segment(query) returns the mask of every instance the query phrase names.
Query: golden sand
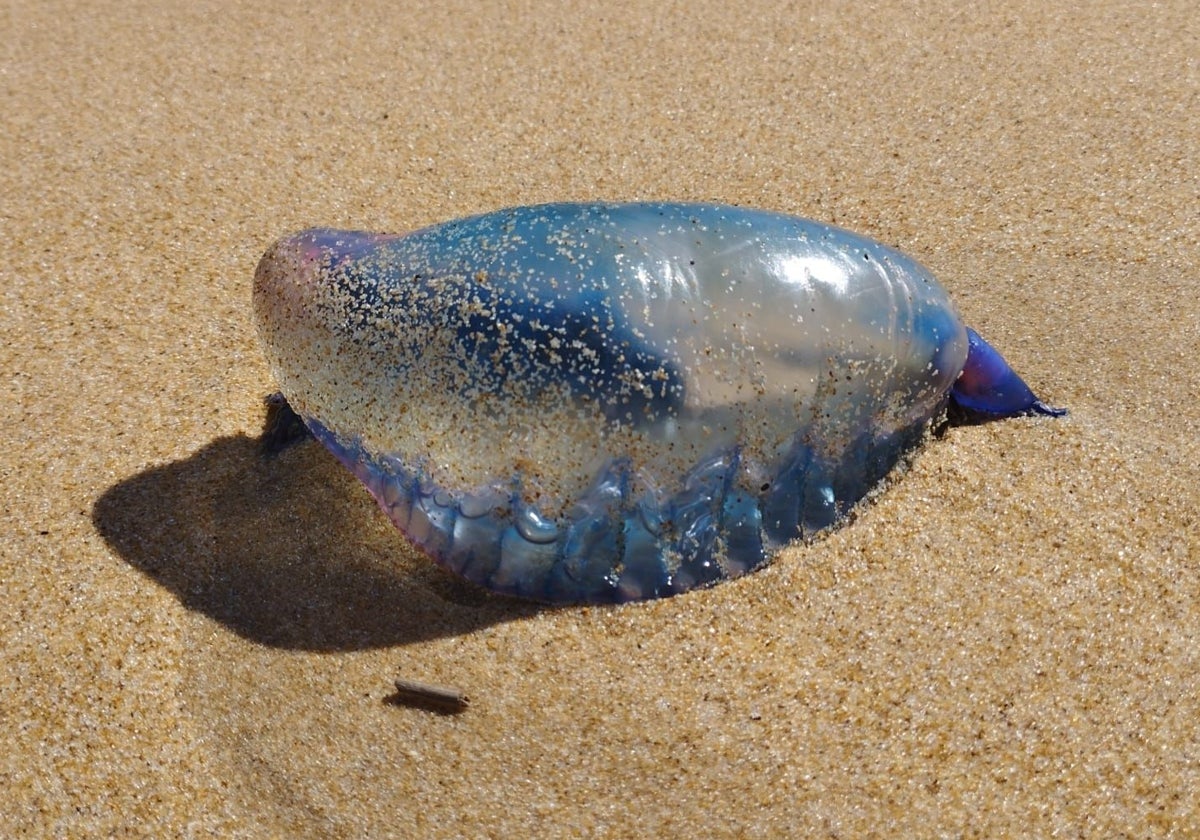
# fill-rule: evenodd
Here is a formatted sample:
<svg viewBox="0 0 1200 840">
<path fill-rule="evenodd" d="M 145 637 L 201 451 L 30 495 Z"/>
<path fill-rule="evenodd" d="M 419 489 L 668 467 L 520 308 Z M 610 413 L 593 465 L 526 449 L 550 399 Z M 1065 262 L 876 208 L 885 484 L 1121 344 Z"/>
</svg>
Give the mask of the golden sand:
<svg viewBox="0 0 1200 840">
<path fill-rule="evenodd" d="M 0 827 L 7 836 L 469 837 L 650 836 L 1138 836 L 1200 834 L 1200 399 L 1200 192 L 1200 22 L 1192 2 L 1051 4 L 1019 0 L 976 11 L 951 2 L 852 4 L 605 3 L 193 3 L 4 3 L 0 217 L 7 252 L 0 275 L 2 408 Z M 747 578 L 675 599 L 614 609 L 545 609 L 492 597 L 454 581 L 408 550 L 353 479 L 313 444 L 264 460 L 254 442 L 272 383 L 250 322 L 250 282 L 260 253 L 281 234 L 313 225 L 398 231 L 510 204 L 589 199 L 720 200 L 825 219 L 899 246 L 936 272 L 963 312 L 1049 402 L 1071 407 L 1071 417 L 953 429 L 851 525 Z M 390 702 L 396 677 L 448 686 L 471 697 L 459 714 Z"/>
</svg>

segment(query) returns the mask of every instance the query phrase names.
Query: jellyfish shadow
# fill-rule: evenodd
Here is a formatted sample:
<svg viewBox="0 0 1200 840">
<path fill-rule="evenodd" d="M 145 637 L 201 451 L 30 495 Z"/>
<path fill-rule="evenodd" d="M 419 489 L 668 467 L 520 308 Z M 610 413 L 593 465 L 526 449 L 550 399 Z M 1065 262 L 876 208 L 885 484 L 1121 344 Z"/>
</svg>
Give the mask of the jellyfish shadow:
<svg viewBox="0 0 1200 840">
<path fill-rule="evenodd" d="M 274 647 L 320 651 L 354 650 L 407 644 L 438 637 L 458 635 L 499 622 L 529 617 L 549 608 L 492 595 L 441 570 L 417 552 L 390 526 L 362 487 L 318 444 L 308 440 L 273 455 L 265 454 L 261 440 L 241 435 L 217 439 L 186 459 L 145 470 L 110 487 L 94 504 L 91 517 L 99 534 L 129 564 L 172 592 L 185 606 L 209 616 L 245 638 Z"/>
</svg>

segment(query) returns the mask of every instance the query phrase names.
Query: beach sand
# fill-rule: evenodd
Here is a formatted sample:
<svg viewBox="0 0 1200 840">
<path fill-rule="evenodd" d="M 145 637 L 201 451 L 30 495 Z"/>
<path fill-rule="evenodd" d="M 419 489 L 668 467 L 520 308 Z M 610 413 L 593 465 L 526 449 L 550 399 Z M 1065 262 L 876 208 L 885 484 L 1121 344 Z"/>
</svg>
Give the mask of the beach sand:
<svg viewBox="0 0 1200 840">
<path fill-rule="evenodd" d="M 856 4 L 449 2 L 296 4 L 194 1 L 186 3 L 5 2 L 0 53 L 2 283 L 0 609 L 0 825 L 7 836 L 467 837 L 1180 836 L 1200 834 L 1200 373 L 1200 22 L 1192 2 L 1051 4 L 1018 0 L 975 11 L 950 2 Z M 714 200 L 813 216 L 877 237 L 915 256 L 944 281 L 964 315 L 1049 402 L 1071 408 L 1066 420 L 1031 419 L 949 430 L 848 526 L 743 579 L 673 599 L 618 608 L 545 608 L 494 597 L 452 579 L 410 550 L 354 479 L 313 443 L 264 459 L 256 443 L 271 382 L 250 318 L 250 283 L 259 256 L 278 235 L 315 225 L 399 231 L 511 204 L 590 199 Z M 468 711 L 449 715 L 388 701 L 396 676 L 459 687 L 472 698 Z"/>
</svg>

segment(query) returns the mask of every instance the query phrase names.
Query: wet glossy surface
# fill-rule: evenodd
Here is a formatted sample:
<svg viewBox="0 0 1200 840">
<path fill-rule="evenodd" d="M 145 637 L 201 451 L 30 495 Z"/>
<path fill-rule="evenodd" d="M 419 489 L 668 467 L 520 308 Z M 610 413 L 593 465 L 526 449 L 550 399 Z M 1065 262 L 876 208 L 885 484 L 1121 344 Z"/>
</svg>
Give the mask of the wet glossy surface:
<svg viewBox="0 0 1200 840">
<path fill-rule="evenodd" d="M 438 562 L 492 590 L 553 601 L 612 601 L 664 596 L 744 573 L 767 560 L 781 545 L 833 525 L 890 470 L 940 412 L 967 357 L 968 337 L 943 288 L 911 258 L 866 237 L 796 217 L 711 205 L 637 204 L 629 205 L 551 205 L 504 210 L 397 236 L 314 229 L 279 241 L 261 261 L 256 281 L 255 310 L 269 360 L 284 394 L 317 436 L 360 477 L 395 523 Z"/>
</svg>

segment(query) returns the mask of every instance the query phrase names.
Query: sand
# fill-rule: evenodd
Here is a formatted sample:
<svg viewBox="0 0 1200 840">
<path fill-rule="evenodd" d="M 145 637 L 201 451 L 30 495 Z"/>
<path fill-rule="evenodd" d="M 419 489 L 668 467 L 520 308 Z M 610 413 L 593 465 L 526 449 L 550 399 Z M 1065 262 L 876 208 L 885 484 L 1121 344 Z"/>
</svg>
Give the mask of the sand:
<svg viewBox="0 0 1200 840">
<path fill-rule="evenodd" d="M 953 3 L 449 3 L 191 3 L 3 3 L 0 313 L 6 398 L 1 402 L 0 823 L 6 836 L 468 837 L 651 836 L 1143 836 L 1200 834 L 1200 444 L 1200 294 L 1200 21 L 1191 2 L 1051 4 L 1018 0 L 974 11 Z M 718 200 L 818 217 L 867 233 L 913 254 L 944 280 L 964 314 L 1049 401 L 1072 409 L 1065 421 L 1031 419 L 951 430 L 848 527 L 738 581 L 670 600 L 610 609 L 548 609 L 497 598 L 456 582 L 408 550 L 355 481 L 315 444 L 264 460 L 256 443 L 271 382 L 250 319 L 250 281 L 259 255 L 277 235 L 315 224 L 397 231 L 510 204 L 588 199 Z M 395 676 L 459 686 L 472 701 L 453 715 L 388 702 Z"/>
</svg>

